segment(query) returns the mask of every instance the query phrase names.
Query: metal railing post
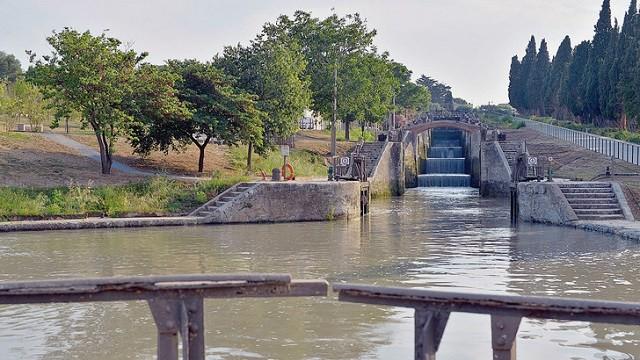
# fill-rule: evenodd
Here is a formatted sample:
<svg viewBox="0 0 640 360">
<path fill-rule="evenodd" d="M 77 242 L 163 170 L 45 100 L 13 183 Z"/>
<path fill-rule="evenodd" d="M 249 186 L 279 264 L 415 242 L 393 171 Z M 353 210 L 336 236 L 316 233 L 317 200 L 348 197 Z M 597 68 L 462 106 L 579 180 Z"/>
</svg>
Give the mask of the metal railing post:
<svg viewBox="0 0 640 360">
<path fill-rule="evenodd" d="M 148 302 L 157 330 L 157 360 L 178 360 L 179 356 L 178 351 L 178 338 L 180 318 L 180 303 L 176 300 L 170 300 L 158 298 L 148 300 Z"/>
<path fill-rule="evenodd" d="M 416 308 L 414 317 L 415 327 L 415 337 L 414 341 L 415 349 L 415 360 L 435 360 L 436 356 L 449 316 L 449 312 L 439 312 Z"/>
<path fill-rule="evenodd" d="M 496 315 L 491 315 L 491 331 L 492 337 L 493 359 L 496 360 L 516 360 L 516 338 L 520 323 L 521 323 L 521 317 L 502 316 Z"/>
</svg>

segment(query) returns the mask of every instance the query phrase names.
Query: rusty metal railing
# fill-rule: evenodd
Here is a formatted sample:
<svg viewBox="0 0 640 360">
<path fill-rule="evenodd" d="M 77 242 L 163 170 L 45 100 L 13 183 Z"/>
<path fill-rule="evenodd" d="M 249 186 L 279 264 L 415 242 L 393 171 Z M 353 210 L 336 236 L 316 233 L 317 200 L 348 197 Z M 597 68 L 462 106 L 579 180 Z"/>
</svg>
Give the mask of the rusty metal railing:
<svg viewBox="0 0 640 360">
<path fill-rule="evenodd" d="M 426 360 L 434 360 L 444 333 L 450 313 L 455 312 L 486 314 L 491 315 L 491 328 L 493 360 L 516 360 L 516 337 L 522 317 L 544 319 L 588 321 L 589 322 L 640 325 L 640 304 L 633 303 L 527 296 L 493 295 L 471 294 L 400 288 L 394 288 L 347 284 L 333 285 L 333 289 L 339 293 L 339 300 L 349 302 L 411 308 L 415 309 L 414 321 L 415 325 L 415 359 Z"/>
<path fill-rule="evenodd" d="M 223 275 L 193 275 L 95 278 L 45 281 L 9 282 L 0 283 L 0 304 L 30 304 L 84 302 L 125 301 L 143 300 L 148 302 L 157 330 L 157 360 L 175 360 L 179 359 L 178 344 L 178 334 L 182 341 L 182 360 L 204 360 L 205 356 L 203 300 L 209 298 L 327 296 L 328 284 L 325 280 L 292 280 L 289 274 L 225 274 Z"/>
<path fill-rule="evenodd" d="M 179 356 L 178 340 L 182 340 L 182 360 L 204 360 L 205 354 L 203 301 L 210 298 L 222 299 L 233 298 L 272 297 L 327 296 L 328 284 L 325 280 L 292 280 L 289 274 L 224 274 L 220 275 L 192 275 L 124 277 L 76 279 L 46 281 L 0 282 L 0 304 L 28 304 L 117 301 L 147 301 L 157 328 L 157 355 L 159 360 L 177 360 Z M 516 337 L 522 317 L 543 319 L 570 320 L 633 325 L 640 325 L 640 303 L 633 303 L 526 296 L 469 294 L 405 288 L 395 288 L 348 284 L 334 284 L 333 288 L 340 301 L 410 308 L 414 309 L 415 342 L 414 349 L 415 359 L 434 360 L 451 312 L 486 314 L 491 316 L 493 360 L 514 360 L 516 356 Z"/>
</svg>

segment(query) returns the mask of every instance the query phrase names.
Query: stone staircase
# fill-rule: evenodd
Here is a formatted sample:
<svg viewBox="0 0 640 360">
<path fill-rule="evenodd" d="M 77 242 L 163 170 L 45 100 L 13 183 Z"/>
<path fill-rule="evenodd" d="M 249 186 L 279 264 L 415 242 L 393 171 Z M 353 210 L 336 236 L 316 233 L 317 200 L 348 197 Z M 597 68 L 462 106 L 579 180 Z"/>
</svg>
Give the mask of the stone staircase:
<svg viewBox="0 0 640 360">
<path fill-rule="evenodd" d="M 212 216 L 222 207 L 247 191 L 257 184 L 251 183 L 240 183 L 235 185 L 228 189 L 197 209 L 190 213 L 189 216 L 196 217 L 208 217 Z"/>
<path fill-rule="evenodd" d="M 511 169 L 513 169 L 516 163 L 519 154 L 521 150 L 522 142 L 517 142 L 501 141 L 499 143 L 502 150 L 504 154 Z"/>
<path fill-rule="evenodd" d="M 365 168 L 367 172 L 367 176 L 371 177 L 372 173 L 380 158 L 384 150 L 387 143 L 385 142 L 379 141 L 377 142 L 363 143 L 362 148 L 361 146 L 360 154 L 364 156 L 365 160 Z"/>
<path fill-rule="evenodd" d="M 562 183 L 558 184 L 562 192 L 577 216 L 579 220 L 625 220 L 625 218 L 619 202 L 613 189 L 611 183 L 601 182 L 588 182 L 583 183 Z"/>
</svg>

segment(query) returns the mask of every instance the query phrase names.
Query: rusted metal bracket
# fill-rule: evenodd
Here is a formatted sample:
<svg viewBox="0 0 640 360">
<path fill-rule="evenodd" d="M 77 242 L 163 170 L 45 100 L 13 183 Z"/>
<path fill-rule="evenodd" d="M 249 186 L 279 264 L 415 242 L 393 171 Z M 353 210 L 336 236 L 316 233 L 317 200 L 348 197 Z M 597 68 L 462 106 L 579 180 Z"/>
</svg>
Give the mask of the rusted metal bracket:
<svg viewBox="0 0 640 360">
<path fill-rule="evenodd" d="M 449 318 L 449 312 L 430 311 L 425 309 L 417 308 L 415 311 L 415 360 L 435 360 L 436 352 L 438 351 L 441 340 Z"/>
<path fill-rule="evenodd" d="M 496 360 L 516 360 L 516 338 L 520 323 L 522 318 L 515 316 L 507 316 L 491 315 L 491 331 L 492 337 L 493 359 Z"/>
</svg>

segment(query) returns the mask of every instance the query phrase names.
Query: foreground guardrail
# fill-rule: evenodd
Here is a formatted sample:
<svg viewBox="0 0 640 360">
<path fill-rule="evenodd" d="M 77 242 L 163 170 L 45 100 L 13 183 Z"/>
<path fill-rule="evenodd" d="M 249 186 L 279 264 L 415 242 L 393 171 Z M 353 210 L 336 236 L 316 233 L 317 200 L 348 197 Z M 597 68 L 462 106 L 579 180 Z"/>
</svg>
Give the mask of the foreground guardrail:
<svg viewBox="0 0 640 360">
<path fill-rule="evenodd" d="M 606 137 L 599 136 L 584 132 L 569 129 L 528 119 L 521 119 L 525 124 L 525 126 L 549 136 L 555 137 L 572 143 L 584 148 L 610 157 L 628 162 L 636 165 L 640 165 L 640 145 Z"/>
<path fill-rule="evenodd" d="M 157 329 L 157 355 L 159 360 L 175 360 L 179 359 L 178 340 L 182 341 L 182 359 L 187 360 L 204 360 L 205 354 L 203 300 L 209 298 L 327 296 L 328 284 L 325 280 L 292 280 L 289 274 L 226 274 L 222 275 L 191 275 L 94 278 L 45 281 L 0 282 L 0 304 L 27 304 L 147 300 Z M 491 316 L 493 360 L 512 360 L 516 358 L 516 337 L 522 317 L 561 320 L 573 320 L 608 323 L 640 325 L 640 304 L 633 303 L 522 296 L 470 294 L 401 288 L 394 288 L 347 284 L 337 284 L 332 286 L 340 301 L 411 308 L 415 309 L 415 359 L 434 360 L 451 312 L 487 314 Z"/>
<path fill-rule="evenodd" d="M 491 315 L 491 328 L 493 355 L 493 360 L 516 360 L 516 337 L 522 317 L 543 319 L 587 321 L 591 322 L 640 325 L 640 304 L 634 303 L 580 300 L 575 299 L 523 296 L 469 294 L 402 288 L 379 287 L 362 285 L 342 284 L 332 286 L 338 292 L 339 300 L 348 302 L 414 308 L 415 336 L 415 359 L 426 360 L 434 360 L 451 312 L 486 314 Z"/>
<path fill-rule="evenodd" d="M 183 360 L 204 360 L 205 356 L 203 298 L 271 297 L 308 296 L 327 296 L 328 284 L 325 280 L 292 280 L 288 274 L 226 274 L 224 275 L 194 275 L 97 278 L 43 281 L 9 282 L 0 283 L 0 304 L 29 304 L 147 300 L 157 329 L 157 360 L 177 360 L 179 356 L 178 349 L 178 333 L 182 341 Z"/>
</svg>

